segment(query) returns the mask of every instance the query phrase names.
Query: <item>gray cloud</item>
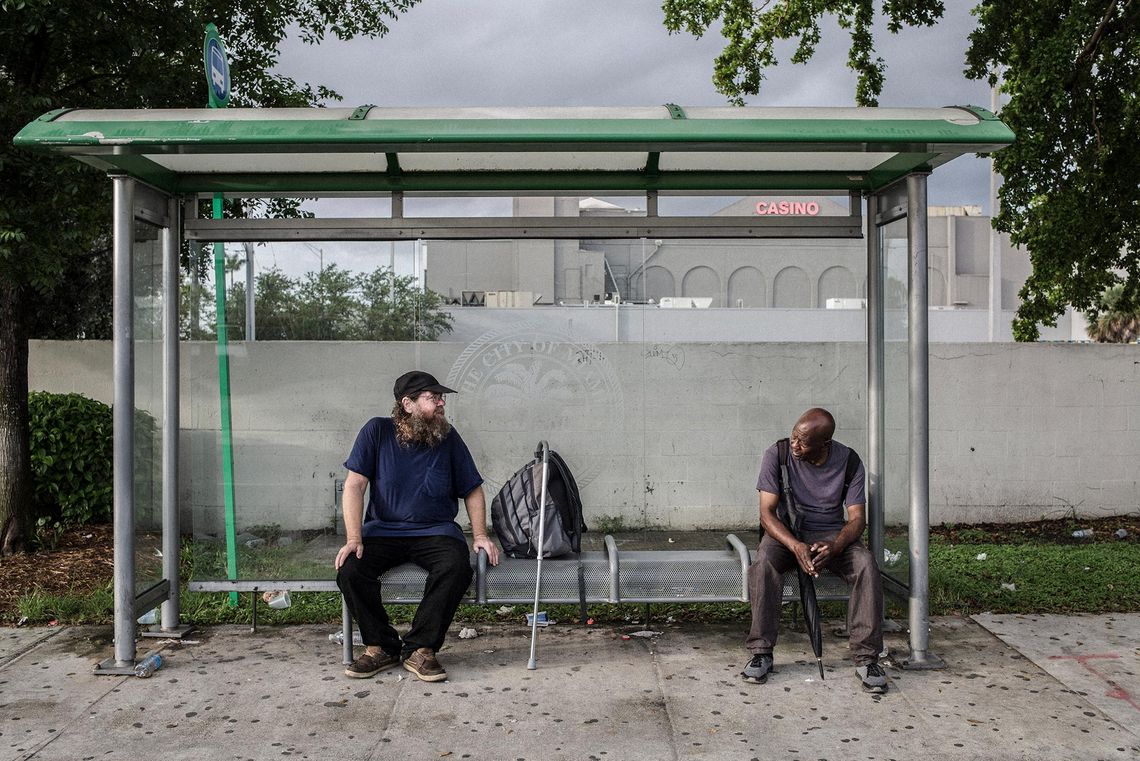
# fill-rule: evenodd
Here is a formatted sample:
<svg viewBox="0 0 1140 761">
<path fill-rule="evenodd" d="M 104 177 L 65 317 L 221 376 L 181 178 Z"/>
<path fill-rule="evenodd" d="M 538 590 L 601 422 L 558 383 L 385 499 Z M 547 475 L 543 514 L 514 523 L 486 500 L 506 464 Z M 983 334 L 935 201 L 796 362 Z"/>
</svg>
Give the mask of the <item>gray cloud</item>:
<svg viewBox="0 0 1140 761">
<path fill-rule="evenodd" d="M 668 35 L 659 3 L 604 0 L 498 0 L 475 3 L 465 0 L 426 0 L 393 23 L 387 38 L 344 42 L 331 39 L 312 47 L 293 39 L 284 44 L 279 71 L 300 80 L 328 85 L 343 95 L 345 105 L 373 104 L 406 106 L 589 105 L 638 106 L 672 102 L 684 105 L 720 105 L 726 101 L 712 86 L 713 61 L 724 45 L 717 29 L 698 40 L 687 34 Z M 880 27 L 876 46 L 886 65 L 886 83 L 881 102 L 883 106 L 936 106 L 961 104 L 990 105 L 988 86 L 967 80 L 962 75 L 967 36 L 974 27 L 970 2 L 948 0 L 946 17 L 933 29 L 906 29 L 897 36 Z M 853 105 L 855 76 L 846 66 L 848 35 L 830 18 L 814 60 L 803 66 L 787 62 L 795 44 L 780 45 L 781 64 L 768 72 L 760 95 L 750 99 L 750 105 L 781 106 Z M 939 169 L 930 179 L 929 200 L 934 205 L 978 204 L 988 211 L 988 161 L 964 156 Z"/>
</svg>

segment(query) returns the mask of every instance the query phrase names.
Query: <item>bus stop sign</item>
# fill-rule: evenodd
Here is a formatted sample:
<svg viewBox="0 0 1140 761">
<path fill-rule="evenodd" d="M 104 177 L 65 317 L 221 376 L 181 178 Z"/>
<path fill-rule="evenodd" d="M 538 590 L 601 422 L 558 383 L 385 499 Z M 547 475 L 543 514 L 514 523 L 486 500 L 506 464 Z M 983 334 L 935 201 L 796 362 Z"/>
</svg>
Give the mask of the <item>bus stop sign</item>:
<svg viewBox="0 0 1140 761">
<path fill-rule="evenodd" d="M 209 108 L 223 108 L 227 106 L 230 99 L 230 73 L 224 44 L 215 25 L 211 23 L 206 26 L 206 32 L 203 47 L 203 60 L 208 88 Z"/>
</svg>

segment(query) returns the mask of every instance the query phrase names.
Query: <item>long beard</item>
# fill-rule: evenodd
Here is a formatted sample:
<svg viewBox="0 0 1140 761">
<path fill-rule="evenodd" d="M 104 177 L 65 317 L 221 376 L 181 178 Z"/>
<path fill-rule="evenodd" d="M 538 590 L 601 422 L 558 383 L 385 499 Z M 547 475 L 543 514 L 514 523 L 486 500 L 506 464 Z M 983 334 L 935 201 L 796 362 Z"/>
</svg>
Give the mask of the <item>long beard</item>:
<svg viewBox="0 0 1140 761">
<path fill-rule="evenodd" d="M 443 415 L 437 415 L 426 419 L 414 414 L 410 415 L 401 415 L 396 418 L 395 423 L 397 438 L 404 445 L 421 445 L 434 448 L 444 441 L 451 431 L 451 424 Z"/>
</svg>

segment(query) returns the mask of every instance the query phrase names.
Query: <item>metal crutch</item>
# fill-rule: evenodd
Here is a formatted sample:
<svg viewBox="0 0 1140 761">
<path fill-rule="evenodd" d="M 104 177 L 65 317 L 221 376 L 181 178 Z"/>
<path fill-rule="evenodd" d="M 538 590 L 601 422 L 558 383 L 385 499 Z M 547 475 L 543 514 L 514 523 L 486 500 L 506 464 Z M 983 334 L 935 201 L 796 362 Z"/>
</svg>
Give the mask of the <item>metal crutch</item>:
<svg viewBox="0 0 1140 761">
<path fill-rule="evenodd" d="M 530 654 L 527 669 L 536 670 L 536 652 L 538 621 L 538 613 L 541 583 L 541 577 L 544 541 L 545 511 L 547 495 L 548 465 L 548 445 L 546 441 L 541 441 L 539 445 L 542 459 L 541 482 L 539 513 L 539 533 L 537 549 L 537 559 L 535 593 L 532 617 L 532 630 Z"/>
</svg>

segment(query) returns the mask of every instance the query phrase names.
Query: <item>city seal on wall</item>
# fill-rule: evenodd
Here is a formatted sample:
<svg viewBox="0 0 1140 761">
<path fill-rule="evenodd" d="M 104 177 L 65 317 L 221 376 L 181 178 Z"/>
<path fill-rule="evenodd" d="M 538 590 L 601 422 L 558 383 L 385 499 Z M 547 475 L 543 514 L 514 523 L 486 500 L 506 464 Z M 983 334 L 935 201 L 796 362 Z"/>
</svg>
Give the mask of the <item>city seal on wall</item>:
<svg viewBox="0 0 1140 761">
<path fill-rule="evenodd" d="M 525 322 L 485 333 L 464 349 L 451 368 L 444 383 L 460 392 L 465 433 L 473 428 L 484 457 L 491 465 L 487 470 L 489 487 L 505 479 L 532 456 L 538 441 L 545 440 L 568 461 L 581 488 L 595 479 L 616 452 L 610 450 L 624 439 L 624 400 L 617 374 L 607 355 L 597 345 L 576 343 L 569 336 Z"/>
</svg>

